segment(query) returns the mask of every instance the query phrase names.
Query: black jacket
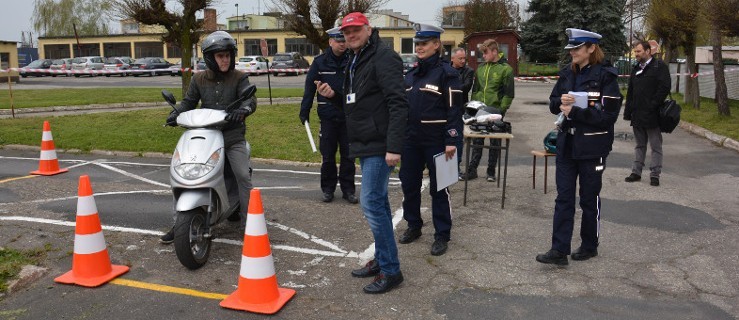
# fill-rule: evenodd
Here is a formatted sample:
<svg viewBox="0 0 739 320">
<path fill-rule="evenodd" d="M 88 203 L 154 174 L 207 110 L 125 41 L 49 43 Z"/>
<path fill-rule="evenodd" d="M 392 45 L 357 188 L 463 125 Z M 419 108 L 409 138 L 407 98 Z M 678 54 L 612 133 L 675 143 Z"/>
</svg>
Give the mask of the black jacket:
<svg viewBox="0 0 739 320">
<path fill-rule="evenodd" d="M 233 102 L 238 99 L 238 92 L 242 89 L 250 85 L 247 73 L 241 72 L 242 71 L 232 70 L 226 73 L 216 73 L 210 70 L 197 73 L 192 77 L 188 90 L 180 104 L 180 111 L 182 112 L 191 110 L 196 108 L 199 101 L 201 102 L 201 108 L 224 110 Z M 244 122 L 238 123 L 229 123 L 221 130 L 224 132 L 225 144 L 227 146 L 240 141 L 244 141 L 244 136 L 246 128 Z M 256 98 L 253 97 L 241 103 L 238 108 L 252 110 L 247 116 L 256 111 Z"/>
<path fill-rule="evenodd" d="M 308 119 L 313 102 L 313 98 L 316 94 L 316 86 L 314 81 L 320 81 L 324 83 L 328 83 L 332 89 L 336 90 L 341 88 L 344 77 L 344 72 L 347 62 L 347 53 L 337 57 L 329 46 L 322 54 L 317 56 L 312 63 L 305 80 L 304 95 L 301 103 L 300 116 L 302 118 Z M 344 121 L 345 116 L 342 110 L 342 104 L 335 105 L 328 99 L 319 94 L 316 101 L 318 101 L 317 114 L 322 121 Z"/>
<path fill-rule="evenodd" d="M 624 120 L 631 120 L 631 125 L 636 127 L 651 128 L 655 128 L 659 127 L 659 109 L 670 91 L 671 80 L 668 67 L 659 59 L 653 58 L 642 71 L 640 65 L 635 66 L 629 79 L 624 115 Z"/>
<path fill-rule="evenodd" d="M 462 66 L 464 67 L 458 68 L 454 68 L 459 72 L 461 83 L 461 88 L 463 95 L 462 104 L 468 103 L 469 99 L 469 93 L 473 85 L 474 78 L 475 71 L 466 65 Z"/>
<path fill-rule="evenodd" d="M 461 86 L 458 72 L 448 63 L 440 60 L 437 56 L 433 56 L 419 62 L 419 67 L 413 69 L 406 74 L 405 79 L 406 92 L 410 107 L 409 111 L 406 142 L 414 145 L 433 146 L 454 146 L 461 141 L 462 115 L 462 97 Z"/>
<path fill-rule="evenodd" d="M 367 45 L 357 55 L 350 49 L 342 91 L 337 91 L 333 103 L 344 103 L 350 148 L 350 157 L 384 156 L 386 152 L 398 154 L 402 153 L 409 108 L 403 85 L 402 61 L 397 53 L 380 41 L 377 29 L 373 29 Z M 353 102 L 347 102 L 347 97 L 353 97 Z"/>
<path fill-rule="evenodd" d="M 559 72 L 559 78 L 550 95 L 550 113 L 555 114 L 560 114 L 561 96 L 571 91 L 578 92 L 588 92 L 589 100 L 589 106 L 585 108 L 573 107 L 569 114 L 570 120 L 565 120 L 557 137 L 557 156 L 564 156 L 574 159 L 595 159 L 607 156 L 612 149 L 614 137 L 614 123 L 617 121 L 621 106 L 622 96 L 617 81 L 618 71 L 608 63 L 589 66 L 577 75 L 572 71 L 570 63 Z M 571 149 L 571 154 L 564 153 Z"/>
</svg>

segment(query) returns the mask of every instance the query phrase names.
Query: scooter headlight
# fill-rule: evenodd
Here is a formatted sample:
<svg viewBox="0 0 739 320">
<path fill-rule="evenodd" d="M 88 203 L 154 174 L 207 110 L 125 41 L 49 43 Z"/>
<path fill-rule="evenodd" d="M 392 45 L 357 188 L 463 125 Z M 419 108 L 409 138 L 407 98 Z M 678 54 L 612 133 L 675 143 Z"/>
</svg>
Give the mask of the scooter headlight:
<svg viewBox="0 0 739 320">
<path fill-rule="evenodd" d="M 202 177 L 208 174 L 215 168 L 218 163 L 220 159 L 221 155 L 220 156 L 221 149 L 219 149 L 211 154 L 211 155 L 205 164 L 195 163 L 180 163 L 179 158 L 179 153 L 176 153 L 177 159 L 176 163 L 173 159 L 174 168 L 177 174 L 182 177 L 189 180 L 194 180 Z"/>
</svg>

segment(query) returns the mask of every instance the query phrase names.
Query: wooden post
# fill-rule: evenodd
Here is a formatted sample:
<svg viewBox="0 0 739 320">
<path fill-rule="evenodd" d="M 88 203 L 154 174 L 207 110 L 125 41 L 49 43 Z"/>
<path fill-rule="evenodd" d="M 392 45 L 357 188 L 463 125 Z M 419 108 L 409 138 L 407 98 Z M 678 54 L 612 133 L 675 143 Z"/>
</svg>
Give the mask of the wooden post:
<svg viewBox="0 0 739 320">
<path fill-rule="evenodd" d="M 9 89 L 10 105 L 12 118 L 15 118 L 14 113 L 14 106 L 11 81 L 10 73 L 8 71 L 7 76 Z"/>
</svg>

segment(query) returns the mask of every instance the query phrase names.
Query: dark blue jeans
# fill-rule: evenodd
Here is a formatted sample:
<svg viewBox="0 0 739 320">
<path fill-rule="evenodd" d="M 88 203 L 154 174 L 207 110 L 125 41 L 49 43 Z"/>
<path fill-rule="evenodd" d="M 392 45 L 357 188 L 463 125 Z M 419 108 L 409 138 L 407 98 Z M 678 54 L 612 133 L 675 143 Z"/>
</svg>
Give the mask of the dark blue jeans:
<svg viewBox="0 0 739 320">
<path fill-rule="evenodd" d="M 372 231 L 375 242 L 375 257 L 384 275 L 397 275 L 400 271 L 397 246 L 395 241 L 393 227 L 391 210 L 388 197 L 388 185 L 390 174 L 395 167 L 388 166 L 384 156 L 370 156 L 360 158 L 360 162 L 362 174 L 362 181 L 360 198 L 360 202 L 365 216 Z"/>
</svg>

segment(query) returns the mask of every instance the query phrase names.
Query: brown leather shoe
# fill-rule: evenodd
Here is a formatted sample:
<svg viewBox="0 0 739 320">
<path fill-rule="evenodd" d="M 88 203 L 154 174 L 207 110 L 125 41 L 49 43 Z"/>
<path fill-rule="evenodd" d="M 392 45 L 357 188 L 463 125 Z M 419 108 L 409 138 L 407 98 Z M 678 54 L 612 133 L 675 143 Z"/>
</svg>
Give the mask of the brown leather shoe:
<svg viewBox="0 0 739 320">
<path fill-rule="evenodd" d="M 363 292 L 370 294 L 379 294 L 387 292 L 396 287 L 402 283 L 404 279 L 401 271 L 397 275 L 386 275 L 381 273 L 375 277 L 374 281 L 363 288 Z"/>
<path fill-rule="evenodd" d="M 380 272 L 380 267 L 376 260 L 374 259 L 370 261 L 369 260 L 365 266 L 359 269 L 352 270 L 351 273 L 353 277 L 363 278 L 368 277 L 377 276 Z"/>
</svg>

